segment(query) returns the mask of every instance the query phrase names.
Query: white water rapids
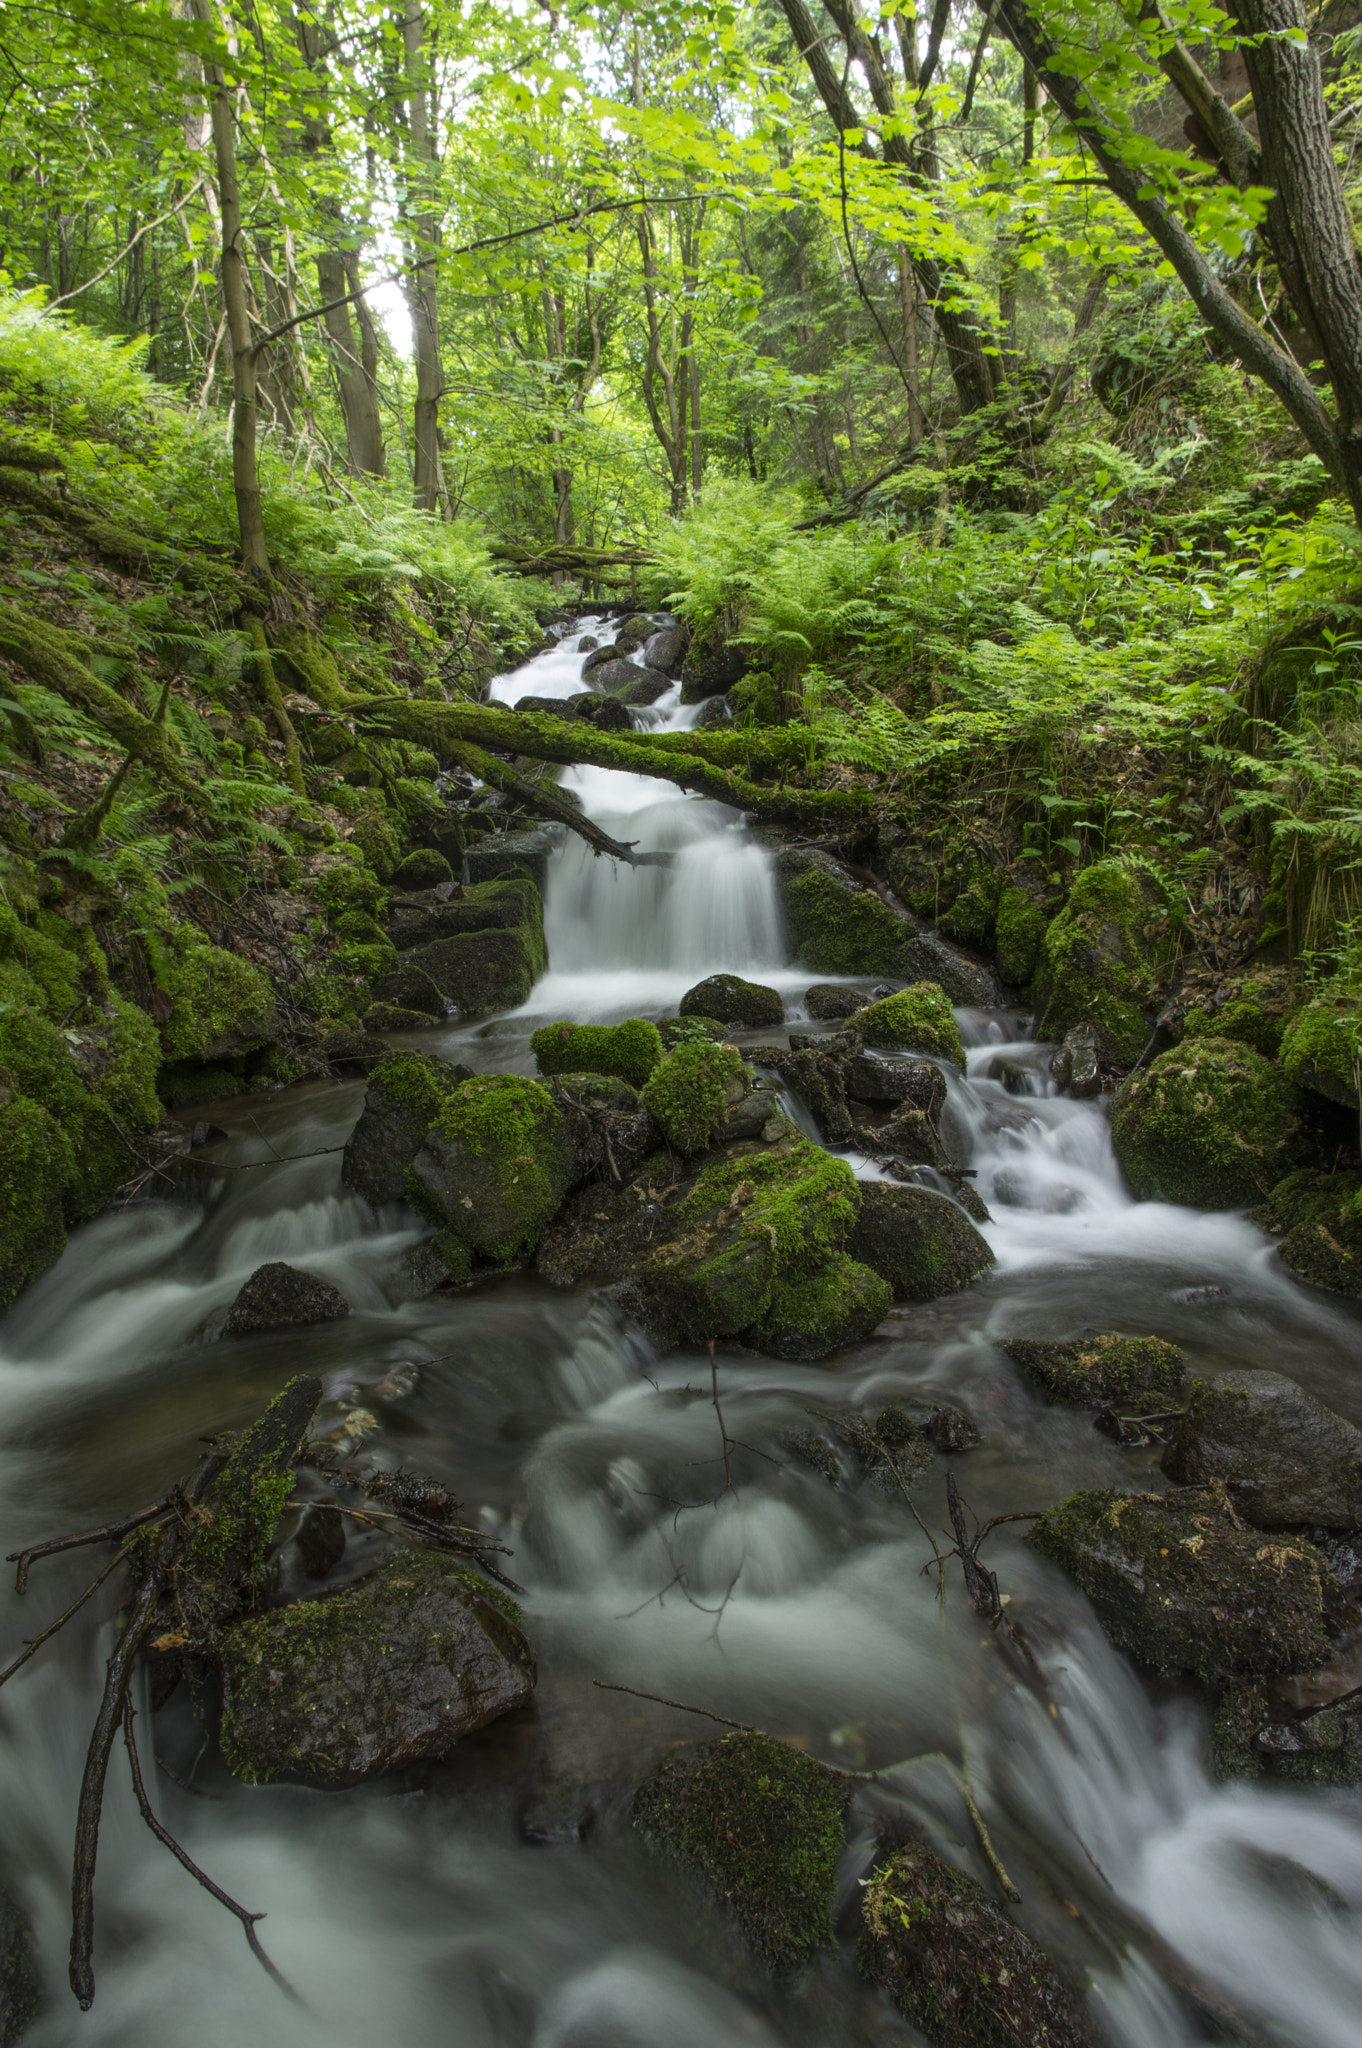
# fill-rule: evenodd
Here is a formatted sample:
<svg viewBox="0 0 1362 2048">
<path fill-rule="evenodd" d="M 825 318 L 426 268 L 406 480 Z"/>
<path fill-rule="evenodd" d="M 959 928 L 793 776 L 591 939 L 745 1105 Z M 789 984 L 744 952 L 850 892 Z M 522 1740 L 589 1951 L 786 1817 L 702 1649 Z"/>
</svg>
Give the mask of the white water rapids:
<svg viewBox="0 0 1362 2048">
<path fill-rule="evenodd" d="M 971 1075 L 951 1084 L 947 1133 L 991 1209 L 996 1271 L 960 1296 L 896 1310 L 873 1338 L 819 1368 L 719 1353 L 736 1491 L 724 1495 L 707 1359 L 653 1356 L 591 1300 L 519 1276 L 450 1298 L 408 1299 L 401 1255 L 421 1234 L 405 1208 L 376 1215 L 340 1189 L 337 1155 L 268 1163 L 341 1144 L 361 1105 L 359 1085 L 306 1086 L 220 1105 L 223 1163 L 267 1162 L 89 1224 L 0 1326 L 2 1549 L 104 1519 L 194 1467 L 200 1438 L 250 1418 L 293 1371 L 320 1371 L 334 1422 L 359 1402 L 378 1415 L 380 1455 L 436 1473 L 512 1551 L 541 1673 L 535 1708 L 474 1736 L 441 1768 L 339 1794 L 237 1786 L 213 1760 L 188 1700 L 139 1719 L 155 1804 L 193 1857 L 264 1921 L 260 1936 L 302 2000 L 287 2001 L 251 1960 L 239 1930 L 143 1829 L 115 1751 L 97 1877 L 97 2003 L 82 2017 L 65 1989 L 71 1835 L 83 1755 L 115 1626 L 110 1590 L 0 1693 L 0 1875 L 34 1917 L 47 1987 L 32 2047 L 373 2048 L 860 2048 L 914 2038 L 856 1977 L 850 1939 L 792 1986 L 771 1983 L 712 1911 L 622 1825 L 628 1791 L 667 1744 L 705 1734 L 706 1722 L 594 1688 L 596 1678 L 712 1708 L 851 1768 L 901 1766 L 860 1796 L 842 1886 L 852 1914 L 880 1813 L 907 1812 L 949 1856 L 988 1881 L 956 1783 L 939 1759 L 967 1747 L 975 1790 L 1036 1938 L 1092 1982 L 1093 2022 L 1116 2048 L 1196 2048 L 1219 2037 L 1176 1986 L 1183 1967 L 1289 2048 L 1354 2048 L 1362 2034 L 1362 1798 L 1210 1781 L 1204 1707 L 1149 1684 L 1107 1646 L 1072 1585 L 1001 1529 L 988 1554 L 1041 1658 L 1046 1694 L 1018 1687 L 955 1583 L 938 1608 L 927 1541 L 899 1503 L 869 1487 L 848 1496 L 778 1451 L 800 1395 L 870 1410 L 899 1398 L 950 1398 L 975 1417 L 982 1442 L 951 1466 L 977 1516 L 1044 1507 L 1082 1484 L 1160 1485 L 1153 1453 L 1120 1450 L 1080 1415 L 1034 1399 L 998 1349 L 1001 1339 L 1113 1328 L 1176 1338 L 1198 1371 L 1245 1363 L 1282 1369 L 1361 1422 L 1358 1311 L 1294 1283 L 1246 1220 L 1132 1201 L 1113 1162 L 1103 1106 L 1046 1094 L 1044 1057 L 1015 1014 L 961 1013 Z M 520 1015 L 428 1034 L 426 1044 L 485 1069 L 532 1072 L 527 1034 L 546 1018 L 659 1014 L 701 975 L 726 968 L 781 987 L 792 1015 L 811 976 L 785 963 L 767 856 L 726 812 L 637 778 L 578 770 L 567 780 L 616 836 L 679 852 L 673 868 L 620 871 L 572 842 L 554 856 L 546 901 L 551 970 Z M 288 1258 L 336 1282 L 353 1305 L 349 1321 L 282 1337 L 203 1344 L 194 1332 L 268 1258 Z M 27 1600 L 3 1599 L 4 1655 L 70 1600 L 93 1569 L 78 1556 L 36 1565 Z M 581 657 L 569 640 L 496 687 L 502 700 L 577 689 Z M 1037 1093 L 1009 1095 L 989 1071 L 999 1057 L 1032 1066 Z M 925 1521 L 943 1527 L 941 1458 L 913 1493 Z M 373 1391 L 405 1360 L 423 1368 L 406 1401 Z M 598 1823 L 582 1841 L 553 1820 L 586 1800 Z M 676 727 L 688 718 L 673 694 L 652 715 Z"/>
</svg>

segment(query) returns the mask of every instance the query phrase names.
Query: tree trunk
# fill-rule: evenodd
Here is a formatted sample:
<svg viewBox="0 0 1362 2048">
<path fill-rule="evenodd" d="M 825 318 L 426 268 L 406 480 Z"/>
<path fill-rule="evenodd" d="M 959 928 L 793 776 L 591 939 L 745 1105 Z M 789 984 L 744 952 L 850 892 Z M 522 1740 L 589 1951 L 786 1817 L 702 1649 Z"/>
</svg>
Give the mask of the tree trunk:
<svg viewBox="0 0 1362 2048">
<path fill-rule="evenodd" d="M 386 476 L 386 457 L 376 383 L 365 362 L 363 339 L 357 344 L 348 306 L 330 303 L 358 291 L 358 257 L 347 252 L 328 250 L 317 253 L 318 288 L 322 302 L 331 306 L 323 319 L 334 362 L 339 400 L 346 432 L 348 466 L 352 475 Z"/>
<path fill-rule="evenodd" d="M 418 509 L 437 511 L 440 485 L 439 406 L 444 390 L 438 327 L 438 261 L 442 229 L 434 191 L 438 145 L 425 13 L 420 5 L 410 5 L 403 18 L 407 127 L 407 158 L 405 183 L 406 253 L 406 296 L 412 324 L 416 385 L 413 421 L 414 503 Z"/>
<path fill-rule="evenodd" d="M 242 222 L 231 95 L 222 67 L 214 60 L 204 67 L 210 94 L 210 118 L 222 236 L 221 273 L 223 302 L 233 356 L 232 452 L 234 485 L 242 559 L 247 569 L 262 577 L 270 574 L 257 463 L 256 361 L 250 329 L 246 275 L 242 243 Z M 193 18 L 223 34 L 212 0 L 191 0 Z"/>
<path fill-rule="evenodd" d="M 909 253 L 901 243 L 898 252 L 898 269 L 906 382 L 910 401 L 908 433 L 908 450 L 913 454 L 920 447 L 923 436 L 917 320 L 916 283 Z"/>
</svg>

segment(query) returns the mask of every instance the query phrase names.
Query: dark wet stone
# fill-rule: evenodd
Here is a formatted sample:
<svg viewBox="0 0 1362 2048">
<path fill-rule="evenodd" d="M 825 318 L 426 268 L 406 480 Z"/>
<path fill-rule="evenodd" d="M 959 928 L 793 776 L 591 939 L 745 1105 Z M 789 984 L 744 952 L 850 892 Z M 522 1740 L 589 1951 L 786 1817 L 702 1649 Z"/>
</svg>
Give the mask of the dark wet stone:
<svg viewBox="0 0 1362 2048">
<path fill-rule="evenodd" d="M 739 1026 L 756 1027 L 783 1023 L 784 1017 L 783 1002 L 777 990 L 750 982 L 734 974 L 725 972 L 712 976 L 691 988 L 680 999 L 678 1010 L 682 1017 L 693 1015 Z"/>
<path fill-rule="evenodd" d="M 993 1253 L 963 1210 L 947 1197 L 924 1188 L 875 1182 L 863 1185 L 861 1211 L 847 1244 L 848 1253 L 880 1274 L 892 1288 L 896 1299 L 928 1300 L 961 1290 L 994 1264 Z"/>
<path fill-rule="evenodd" d="M 807 1108 L 819 1130 L 831 1144 L 849 1143 L 855 1132 L 846 1096 L 846 1062 L 836 1054 L 819 1050 L 819 1041 L 810 1041 L 797 1050 L 765 1045 L 751 1048 L 751 1057 L 759 1066 L 772 1070 Z"/>
<path fill-rule="evenodd" d="M 846 1091 L 851 1099 L 874 1104 L 909 1104 L 934 1116 L 945 1100 L 945 1082 L 939 1068 L 929 1061 L 873 1057 L 864 1053 L 852 1057 L 847 1066 Z"/>
<path fill-rule="evenodd" d="M 418 968 L 404 967 L 380 977 L 372 984 L 371 995 L 374 1002 L 426 1013 L 429 1018 L 444 1019 L 446 1003 L 432 980 Z"/>
<path fill-rule="evenodd" d="M 573 699 L 555 698 L 528 695 L 515 702 L 514 713 L 547 716 L 575 721 L 577 714 Z"/>
<path fill-rule="evenodd" d="M 270 1262 L 257 1269 L 242 1287 L 228 1311 L 222 1334 L 229 1336 L 245 1336 L 295 1327 L 310 1326 L 348 1317 L 351 1311 L 345 1297 L 329 1282 L 282 1262 Z"/>
<path fill-rule="evenodd" d="M 867 1006 L 870 998 L 860 991 L 838 984 L 820 983 L 809 987 L 804 1000 L 811 1018 L 820 1021 L 829 1021 L 851 1017 L 857 1011 Z"/>
<path fill-rule="evenodd" d="M 621 701 L 628 707 L 647 707 L 653 705 L 673 687 L 665 675 L 645 669 L 636 672 L 641 678 L 623 691 Z"/>
<path fill-rule="evenodd" d="M 1219 1699 L 1212 1722 L 1211 1751 L 1214 1771 L 1220 1779 L 1266 1777 L 1297 1785 L 1350 1789 L 1362 1785 L 1362 1698 L 1345 1699 L 1304 1715 L 1291 1716 L 1263 1683 L 1249 1682 L 1228 1688 Z"/>
<path fill-rule="evenodd" d="M 1200 1486 L 1221 1482 L 1237 1513 L 1260 1528 L 1277 1529 L 1304 1526 L 1348 1530 L 1362 1523 L 1362 1432 L 1285 1376 L 1269 1371 L 1238 1371 L 1194 1381 L 1186 1411 L 1162 1459 L 1162 1471 L 1178 1484 Z"/>
<path fill-rule="evenodd" d="M 220 1653 L 224 1677 L 223 1754 L 235 1774 L 249 1782 L 283 1781 L 337 1789 L 448 1754 L 460 1739 L 528 1701 L 536 1671 L 517 1606 L 500 1590 L 441 1553 L 407 1551 L 349 1587 L 246 1621 L 225 1632 Z"/>
<path fill-rule="evenodd" d="M 728 725 L 732 720 L 732 700 L 728 693 L 723 693 L 709 698 L 703 703 L 695 720 L 693 729 L 698 731 Z"/>
<path fill-rule="evenodd" d="M 662 628 L 648 638 L 644 647 L 645 657 L 650 666 L 674 677 L 678 675 L 690 642 L 690 629 L 682 624 Z"/>
<path fill-rule="evenodd" d="M 339 1563 L 345 1554 L 346 1544 L 345 1516 L 322 1505 L 312 1505 L 307 1511 L 294 1539 L 294 1543 L 305 1575 L 312 1580 L 323 1580 Z"/>
<path fill-rule="evenodd" d="M 622 699 L 592 690 L 569 699 L 575 715 L 603 732 L 632 730 L 632 720 Z M 633 672 L 636 676 L 639 672 L 634 668 Z"/>
<path fill-rule="evenodd" d="M 583 678 L 617 658 L 617 648 L 615 640 L 609 642 L 595 645 L 589 652 L 588 657 L 583 663 L 581 673 Z"/>
<path fill-rule="evenodd" d="M 417 848 L 405 856 L 394 870 L 390 879 L 390 887 L 396 891 L 423 891 L 454 880 L 451 864 L 443 854 L 432 848 Z"/>
<path fill-rule="evenodd" d="M 371 1074 L 361 1115 L 345 1148 L 342 1163 L 342 1182 L 377 1207 L 403 1198 L 407 1171 L 438 1111 L 461 1083 L 472 1078 L 472 1070 L 420 1052 L 389 1053 Z"/>
<path fill-rule="evenodd" d="M 692 704 L 727 691 L 746 674 L 749 666 L 749 657 L 746 650 L 732 646 L 716 646 L 702 642 L 693 644 L 687 653 L 681 671 L 683 703 Z"/>
<path fill-rule="evenodd" d="M 404 1032 L 429 1029 L 434 1021 L 427 1012 L 407 1009 L 390 1003 L 375 1002 L 366 1009 L 362 1020 L 366 1031 L 375 1034 Z"/>
<path fill-rule="evenodd" d="M 548 860 L 556 848 L 562 827 L 492 835 L 469 847 L 466 856 L 469 881 L 474 884 L 495 879 L 517 869 L 523 870 L 536 884 L 542 892 L 546 882 Z"/>
</svg>

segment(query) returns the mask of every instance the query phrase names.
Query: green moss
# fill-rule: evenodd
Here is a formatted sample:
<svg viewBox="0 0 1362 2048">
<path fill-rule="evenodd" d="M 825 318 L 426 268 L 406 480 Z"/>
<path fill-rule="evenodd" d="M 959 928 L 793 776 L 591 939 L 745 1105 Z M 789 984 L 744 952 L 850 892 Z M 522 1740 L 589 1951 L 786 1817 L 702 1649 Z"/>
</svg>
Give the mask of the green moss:
<svg viewBox="0 0 1362 2048">
<path fill-rule="evenodd" d="M 994 1265 L 992 1251 L 959 1204 L 932 1189 L 874 1182 L 861 1191 L 860 1211 L 848 1242 L 848 1252 L 880 1275 L 898 1300 L 932 1300 L 963 1289 Z"/>
<path fill-rule="evenodd" d="M 336 917 L 348 910 L 355 909 L 366 911 L 375 916 L 380 916 L 386 904 L 387 894 L 372 871 L 356 856 L 347 859 L 339 856 L 318 881 L 315 893 L 325 909 Z"/>
<path fill-rule="evenodd" d="M 276 653 L 285 656 L 297 675 L 301 690 L 326 710 L 338 711 L 344 708 L 349 695 L 345 687 L 335 655 L 321 638 L 306 628 L 285 628 L 276 630 Z"/>
<path fill-rule="evenodd" d="M 1282 1707 L 1262 1683 L 1246 1683 L 1226 1690 L 1218 1701 L 1211 1725 L 1211 1755 L 1214 1774 L 1221 1779 L 1269 1777 L 1289 1784 L 1351 1790 L 1362 1784 L 1362 1701 L 1350 1698 L 1300 1720 L 1282 1719 Z"/>
<path fill-rule="evenodd" d="M 722 1043 L 728 1039 L 730 1027 L 716 1019 L 694 1015 L 683 1017 L 663 1018 L 657 1027 L 664 1051 L 670 1052 L 680 1045 L 701 1040 Z"/>
<path fill-rule="evenodd" d="M 447 858 L 435 849 L 417 848 L 405 856 L 395 868 L 391 878 L 393 889 L 409 892 L 420 892 L 455 881 L 453 870 Z"/>
<path fill-rule="evenodd" d="M 107 1009 L 77 1029 L 62 1032 L 35 1009 L 18 1005 L 0 1015 L 0 1069 L 9 1074 L 21 1092 L 41 1104 L 61 1126 L 69 1146 L 64 1206 L 68 1224 L 98 1213 L 115 1189 L 140 1168 L 133 1140 L 158 1122 L 161 1108 L 154 1088 L 160 1052 L 154 1026 L 136 1006 L 114 997 Z"/>
<path fill-rule="evenodd" d="M 398 953 L 387 939 L 377 943 L 345 943 L 338 949 L 336 957 L 345 971 L 371 982 L 395 971 L 399 965 Z"/>
<path fill-rule="evenodd" d="M 877 1272 L 841 1252 L 810 1270 L 786 1273 L 775 1283 L 768 1308 L 747 1336 L 764 1353 L 786 1359 L 816 1361 L 869 1336 L 892 1307 L 893 1289 Z"/>
<path fill-rule="evenodd" d="M 350 842 L 358 848 L 365 862 L 380 882 L 388 882 L 401 856 L 401 846 L 396 832 L 386 818 L 371 812 L 360 817 L 353 828 Z"/>
<path fill-rule="evenodd" d="M 172 1008 L 161 1026 L 161 1041 L 166 1057 L 172 1060 L 196 1059 L 211 1064 L 261 1047 L 278 1034 L 279 1022 L 273 992 L 264 974 L 251 963 L 219 947 L 198 943 L 196 934 L 184 941 L 161 967 L 160 985 Z"/>
<path fill-rule="evenodd" d="M 1359 1096 L 1359 1070 L 1362 1065 L 1362 1010 L 1355 1001 L 1344 997 L 1319 997 L 1294 1015 L 1284 1034 L 1281 1047 L 1282 1064 L 1291 1079 L 1338 1102 L 1355 1105 Z"/>
<path fill-rule="evenodd" d="M 293 1486 L 293 1464 L 312 1411 L 297 1406 L 300 1393 L 313 1391 L 312 1408 L 322 1392 L 318 1382 L 299 1376 L 289 1381 L 259 1419 L 242 1432 L 210 1490 L 208 1510 L 194 1524 L 190 1555 L 201 1572 L 238 1577 L 248 1585 L 260 1583 L 278 1523 Z"/>
<path fill-rule="evenodd" d="M 966 1061 L 952 1007 L 938 984 L 922 981 L 855 1013 L 847 1028 L 863 1045 L 883 1049 L 905 1049 L 950 1061 L 963 1071 Z"/>
<path fill-rule="evenodd" d="M 1046 1343 L 1015 1339 L 1001 1347 L 1026 1375 L 1044 1388 L 1056 1401 L 1079 1407 L 1096 1408 L 1139 1401 L 1170 1402 L 1177 1397 L 1186 1376 L 1184 1355 L 1177 1345 L 1152 1337 L 1125 1338 L 1113 1333 L 1073 1343 Z"/>
<path fill-rule="evenodd" d="M 360 910 L 350 910 L 340 914 L 334 921 L 334 931 L 343 940 L 362 945 L 390 946 L 391 942 L 386 933 L 370 913 Z"/>
<path fill-rule="evenodd" d="M 642 1019 L 631 1019 L 615 1026 L 575 1026 L 568 1022 L 554 1023 L 533 1033 L 530 1043 L 541 1074 L 547 1076 L 576 1072 L 616 1076 L 641 1088 L 664 1057 L 662 1042 L 656 1026 Z"/>
<path fill-rule="evenodd" d="M 535 1246 L 566 1195 L 574 1159 L 563 1113 L 542 1084 L 513 1075 L 483 1075 L 464 1082 L 439 1109 L 408 1175 L 408 1192 L 414 1206 L 451 1232 L 472 1254 L 506 1264 Z"/>
<path fill-rule="evenodd" d="M 1269 1013 L 1259 999 L 1251 994 L 1244 993 L 1210 1010 L 1195 1007 L 1187 1011 L 1184 1023 L 1184 1039 L 1211 1037 L 1246 1044 L 1267 1059 L 1276 1059 L 1281 1048 L 1284 1026 L 1283 1018 Z"/>
<path fill-rule="evenodd" d="M 398 1053 L 383 1059 L 370 1075 L 369 1088 L 381 1094 L 388 1102 L 400 1104 L 411 1112 L 413 1119 L 427 1125 L 432 1123 L 470 1076 L 468 1070 L 420 1053 Z"/>
<path fill-rule="evenodd" d="M 835 975 L 896 974 L 901 968 L 909 932 L 904 920 L 872 890 L 856 888 L 828 866 L 786 854 L 776 863 L 790 945 L 800 963 L 814 972 Z"/>
<path fill-rule="evenodd" d="M 1275 1182 L 1310 1156 L 1311 1145 L 1301 1126 L 1299 1095 L 1281 1071 L 1247 1046 L 1212 1038 L 1197 1038 L 1159 1056 L 1147 1069 L 1128 1078 L 1118 1094 L 1111 1122 L 1115 1153 L 1137 1197 L 1183 1203 L 1209 1209 L 1240 1207 L 1266 1195 Z"/>
<path fill-rule="evenodd" d="M 779 1026 L 784 1020 L 784 1005 L 779 993 L 770 987 L 749 982 L 734 974 L 720 973 L 708 978 L 685 993 L 677 1006 L 682 1018 L 693 1016 L 706 1020 L 713 1018 L 743 1027 Z"/>
<path fill-rule="evenodd" d="M 1170 951 L 1174 923 L 1166 908 L 1152 909 L 1139 880 L 1119 862 L 1113 860 L 1098 863 L 1078 874 L 1065 907 L 1047 927 L 1036 982 L 1039 1003 L 1038 1036 L 1059 1039 L 1075 1024 L 1090 1024 L 1096 1031 L 1101 1058 L 1112 1065 L 1129 1066 L 1140 1056 L 1151 1034 L 1143 1006 L 1150 992 L 1153 966 Z"/>
<path fill-rule="evenodd" d="M 0 905 L 0 956 L 26 977 L 26 990 L 19 1000 L 35 1001 L 54 1022 L 61 1023 L 75 1011 L 82 1001 L 81 964 L 69 929 L 58 919 L 61 937 L 22 924 L 9 905 Z"/>
<path fill-rule="evenodd" d="M 1362 1295 L 1362 1184 L 1356 1175 L 1303 1170 L 1290 1174 L 1274 1188 L 1266 1203 L 1251 1211 L 1251 1220 L 1282 1239 L 1279 1252 L 1283 1263 L 1299 1277 L 1326 1290 L 1356 1296 Z"/>
<path fill-rule="evenodd" d="M 696 1039 L 678 1046 L 655 1067 L 641 1090 L 643 1104 L 659 1124 L 669 1143 L 686 1157 L 704 1150 L 720 1136 L 730 1102 L 741 1097 L 743 1077 L 741 1057 L 734 1048 Z"/>
<path fill-rule="evenodd" d="M 1008 885 L 1002 892 L 998 903 L 995 932 L 997 969 L 1002 980 L 1015 988 L 1025 989 L 1030 983 L 1041 960 L 1047 926 L 1046 916 L 1040 904 L 1019 887 Z"/>
<path fill-rule="evenodd" d="M 998 918 L 1004 878 L 999 870 L 974 857 L 967 863 L 965 886 L 948 910 L 939 918 L 939 929 L 949 937 L 965 945 L 983 948 L 993 936 Z"/>
<path fill-rule="evenodd" d="M 14 1095 L 0 1107 L 0 1307 L 8 1304 L 18 1292 L 56 1260 L 66 1243 L 63 1215 L 64 1192 L 73 1174 L 74 1162 L 64 1134 L 45 1107 L 22 1095 Z"/>
<path fill-rule="evenodd" d="M 647 1839 L 683 1862 L 716 1900 L 731 1906 L 746 1940 L 769 1969 L 787 1970 L 834 1944 L 832 1914 L 849 1786 L 810 1758 L 753 1730 L 731 1734 L 692 1756 L 666 1759 L 635 1796 L 632 1822 Z"/>
</svg>

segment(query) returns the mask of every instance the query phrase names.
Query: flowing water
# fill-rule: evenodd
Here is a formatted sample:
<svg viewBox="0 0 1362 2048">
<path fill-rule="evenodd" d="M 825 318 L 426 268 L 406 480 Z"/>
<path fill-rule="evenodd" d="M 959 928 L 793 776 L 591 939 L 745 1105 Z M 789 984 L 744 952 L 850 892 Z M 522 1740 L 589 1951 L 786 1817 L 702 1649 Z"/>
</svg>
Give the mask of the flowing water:
<svg viewBox="0 0 1362 2048">
<path fill-rule="evenodd" d="M 905 1813 L 957 1862 L 986 1878 L 952 1765 L 962 1754 L 1033 1933 L 1091 1979 L 1093 2017 L 1122 2048 L 1181 2048 L 1220 2037 L 1176 1986 L 1188 1970 L 1275 2040 L 1302 2048 L 1354 2048 L 1362 2034 L 1362 1802 L 1356 1796 L 1212 1783 L 1205 1762 L 1205 1709 L 1143 1682 L 1108 1648 L 1072 1585 L 1000 1529 L 988 1553 L 1042 1663 L 1044 1690 L 1021 1688 L 955 1585 L 938 1606 L 928 1540 L 900 1505 L 871 1488 L 846 1496 L 779 1450 L 800 1396 L 866 1409 L 901 1397 L 949 1397 L 975 1417 L 982 1442 L 952 1465 L 977 1516 L 1038 1508 L 1085 1484 L 1159 1484 L 1153 1452 L 1120 1450 L 1079 1415 L 1034 1400 L 998 1348 L 1003 1337 L 1114 1328 L 1176 1338 L 1197 1370 L 1244 1364 L 1283 1369 L 1362 1423 L 1358 1312 L 1294 1283 L 1244 1219 L 1131 1201 L 1114 1163 L 1102 1106 L 1048 1095 L 1044 1055 L 1015 1013 L 961 1012 L 970 1075 L 950 1085 L 948 1136 L 991 1207 L 995 1272 L 961 1296 L 895 1310 L 875 1337 L 817 1368 L 720 1353 L 719 1380 L 735 1485 L 726 1492 L 707 1358 L 654 1355 L 592 1301 L 518 1275 L 448 1299 L 411 1300 L 402 1255 L 421 1235 L 405 1208 L 377 1214 L 340 1190 L 338 1148 L 360 1109 L 360 1085 L 305 1086 L 221 1105 L 218 1164 L 168 1199 L 94 1221 L 0 1326 L 2 1548 L 101 1520 L 195 1466 L 199 1438 L 246 1421 L 298 1369 L 322 1374 L 331 1428 L 361 1406 L 378 1420 L 368 1448 L 439 1475 L 513 1553 L 541 1673 L 534 1709 L 474 1736 L 444 1766 L 340 1795 L 234 1785 L 179 1696 L 156 1720 L 153 1798 L 190 1853 L 249 1908 L 300 2002 L 286 2000 L 249 1958 L 239 1930 L 144 1830 L 114 1757 L 97 1881 L 97 2002 L 83 2017 L 64 1991 L 71 1836 L 83 1754 L 115 1625 L 111 1593 L 0 1692 L 0 1875 L 21 1894 L 36 1924 L 50 1993 L 30 2040 L 47 2044 L 454 2048 L 827 2048 L 914 2038 L 854 1975 L 849 1930 L 880 1817 Z M 484 1069 L 532 1072 L 527 1035 L 544 1018 L 658 1014 L 701 975 L 725 967 L 781 986 L 793 1016 L 809 976 L 785 966 L 767 857 L 729 814 L 641 779 L 581 769 L 566 778 L 606 828 L 677 861 L 624 873 L 573 842 L 554 855 L 546 900 L 551 969 L 522 1014 L 426 1035 L 430 1047 Z M 794 1985 L 772 1984 L 718 1918 L 620 1825 L 630 1787 L 666 1744 L 706 1733 L 693 1717 L 594 1686 L 600 1680 L 711 1708 L 852 1769 L 898 1767 L 857 1793 L 842 1876 L 847 1940 Z M 351 1319 L 287 1337 L 203 1343 L 200 1328 L 265 1258 L 293 1259 L 343 1287 Z M 89 1574 L 70 1558 L 36 1566 L 27 1600 L 5 1599 L 9 1644 L 57 1613 Z M 502 700 L 574 689 L 581 660 L 571 640 L 496 686 Z M 928 1525 L 944 1526 L 941 1459 L 913 1495 Z M 992 1075 L 1001 1057 L 1031 1066 L 1035 1093 L 1013 1096 Z M 690 718 L 673 693 L 650 716 L 675 728 Z"/>
</svg>

